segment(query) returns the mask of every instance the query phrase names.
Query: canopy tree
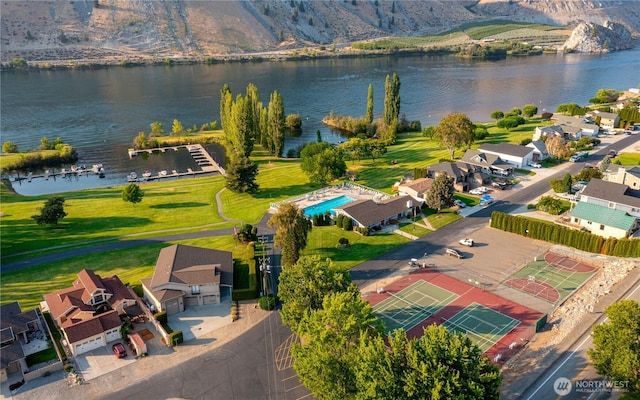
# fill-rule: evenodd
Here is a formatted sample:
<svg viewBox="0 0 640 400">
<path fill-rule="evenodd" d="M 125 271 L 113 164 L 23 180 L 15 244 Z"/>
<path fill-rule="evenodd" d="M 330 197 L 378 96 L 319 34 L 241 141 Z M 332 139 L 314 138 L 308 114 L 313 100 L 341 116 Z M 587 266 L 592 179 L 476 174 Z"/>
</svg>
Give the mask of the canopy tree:
<svg viewBox="0 0 640 400">
<path fill-rule="evenodd" d="M 359 340 L 358 362 L 355 368 L 358 399 L 443 399 L 498 399 L 501 380 L 498 366 L 492 363 L 466 335 L 450 331 L 444 327 L 433 324 L 423 329 L 423 336 L 416 338 L 408 338 L 404 330 L 397 330 L 388 335 L 388 347 L 383 336 L 374 337 L 370 340 Z"/>
<path fill-rule="evenodd" d="M 444 208 L 450 207 L 454 205 L 454 196 L 453 198 L 454 188 L 453 179 L 449 177 L 446 173 L 442 172 L 442 173 L 437 174 L 425 197 L 425 202 L 427 206 L 435 210 L 439 213 Z"/>
<path fill-rule="evenodd" d="M 134 205 L 142 201 L 145 192 L 141 190 L 139 186 L 134 183 L 130 183 L 123 189 L 122 193 L 122 197 L 123 201 L 132 203 Z"/>
<path fill-rule="evenodd" d="M 274 241 L 275 246 L 281 247 L 282 266 L 287 267 L 292 266 L 298 261 L 300 252 L 306 247 L 308 234 L 312 228 L 312 223 L 310 219 L 305 216 L 303 210 L 297 207 L 296 203 L 286 202 L 280 204 L 277 212 L 268 220 L 268 226 L 272 227 L 275 226 L 276 230 Z"/>
<path fill-rule="evenodd" d="M 469 147 L 473 143 L 475 126 L 465 114 L 461 113 L 451 113 L 441 119 L 441 120 L 435 130 L 435 135 L 439 140 L 441 145 L 449 151 L 451 160 L 452 158 L 453 160 L 456 148 L 464 144 Z"/>
<path fill-rule="evenodd" d="M 602 375 L 616 381 L 628 381 L 628 390 L 634 394 L 640 394 L 640 304 L 634 300 L 620 300 L 607 308 L 605 312 L 610 321 L 594 326 L 592 335 L 594 348 L 588 350 L 588 354 L 597 372 Z"/>
<path fill-rule="evenodd" d="M 374 315 L 370 304 L 361 299 L 359 291 L 355 288 L 346 292 L 332 293 L 325 297 L 321 309 L 307 313 L 299 325 L 299 332 L 303 344 L 292 344 L 292 353 L 294 360 L 294 368 L 302 383 L 319 399 L 356 399 L 357 391 L 354 368 L 359 362 L 356 349 L 361 339 L 365 340 L 375 332 L 380 335 L 382 327 Z"/>
<path fill-rule="evenodd" d="M 308 176 L 311 182 L 325 185 L 329 182 L 344 175 L 346 171 L 346 164 L 344 160 L 344 156 L 342 150 L 326 142 L 308 143 L 300 153 L 302 171 Z"/>
<path fill-rule="evenodd" d="M 321 260 L 318 256 L 306 256 L 299 259 L 295 264 L 283 270 L 279 276 L 278 295 L 283 303 L 281 314 L 283 323 L 291 328 L 294 332 L 298 332 L 298 325 L 302 320 L 304 315 L 310 311 L 318 310 L 322 308 L 324 297 L 331 293 L 345 292 L 352 283 L 351 275 L 347 272 L 343 272 L 334 266 L 330 259 Z"/>
<path fill-rule="evenodd" d="M 282 97 L 276 90 L 271 94 L 268 108 L 267 119 L 268 147 L 271 153 L 279 157 L 281 156 L 284 145 L 284 137 L 286 121 L 284 106 Z"/>
<path fill-rule="evenodd" d="M 368 90 L 367 105 L 366 114 L 365 119 L 368 124 L 371 124 L 373 122 L 374 94 L 374 89 L 372 84 L 369 84 Z"/>
<path fill-rule="evenodd" d="M 50 198 L 44 203 L 43 207 L 39 208 L 40 213 L 30 217 L 35 220 L 38 225 L 57 225 L 59 221 L 64 218 L 67 214 L 64 210 L 64 205 L 65 199 L 60 196 L 55 196 Z"/>
</svg>

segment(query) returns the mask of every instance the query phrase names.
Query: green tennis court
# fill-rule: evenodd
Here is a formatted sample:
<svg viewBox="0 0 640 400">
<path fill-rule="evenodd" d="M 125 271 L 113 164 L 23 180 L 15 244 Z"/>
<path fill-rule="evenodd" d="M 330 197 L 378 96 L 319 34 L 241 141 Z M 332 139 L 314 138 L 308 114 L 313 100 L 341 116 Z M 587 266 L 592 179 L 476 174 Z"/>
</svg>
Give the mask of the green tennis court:
<svg viewBox="0 0 640 400">
<path fill-rule="evenodd" d="M 443 307 L 458 298 L 458 295 L 423 280 L 419 280 L 395 294 L 386 292 L 392 296 L 376 304 L 373 308 L 374 314 L 384 321 L 385 327 L 388 332 L 398 328 L 401 328 L 407 331 L 437 312 Z"/>
<path fill-rule="evenodd" d="M 477 303 L 473 303 L 447 320 L 443 320 L 443 325 L 450 330 L 467 334 L 476 345 L 484 352 L 490 348 L 514 328 L 520 324 L 520 321 L 484 306 Z"/>
<path fill-rule="evenodd" d="M 526 278 L 545 283 L 555 288 L 560 295 L 560 300 L 564 299 L 568 296 L 593 275 L 597 271 L 595 270 L 588 272 L 576 272 L 555 267 L 550 265 L 545 261 L 537 261 L 527 265 L 523 268 L 511 276 L 511 278 Z"/>
</svg>

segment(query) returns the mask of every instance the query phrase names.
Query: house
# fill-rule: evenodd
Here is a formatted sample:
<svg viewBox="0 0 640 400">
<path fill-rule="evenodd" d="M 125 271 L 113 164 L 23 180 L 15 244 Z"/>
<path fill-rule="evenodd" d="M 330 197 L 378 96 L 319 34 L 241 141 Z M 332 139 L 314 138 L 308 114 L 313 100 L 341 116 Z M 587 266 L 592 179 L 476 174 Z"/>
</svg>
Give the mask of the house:
<svg viewBox="0 0 640 400">
<path fill-rule="evenodd" d="M 67 288 L 50 293 L 44 295 L 44 308 L 50 312 L 52 317 L 63 333 L 64 339 L 73 355 L 81 354 L 100 347 L 106 346 L 108 342 L 121 339 L 120 329 L 122 324 L 120 314 L 126 314 L 126 308 L 136 305 L 135 297 L 116 275 L 108 278 L 102 278 L 90 270 L 84 269 L 78 273 L 78 279 L 74 281 L 72 287 Z"/>
<path fill-rule="evenodd" d="M 470 175 L 473 175 L 473 167 L 462 162 L 441 162 L 439 163 L 428 166 L 427 175 L 429 178 L 434 179 L 440 173 L 445 173 L 454 180 L 454 189 L 460 192 L 464 192 L 468 190 Z"/>
<path fill-rule="evenodd" d="M 368 199 L 358 200 L 342 206 L 335 208 L 336 215 L 344 215 L 351 218 L 357 227 L 365 227 L 371 230 L 378 230 L 384 226 L 397 224 L 397 221 L 413 215 L 415 202 L 411 196 L 406 195 L 402 196 L 396 196 L 378 203 Z"/>
<path fill-rule="evenodd" d="M 580 194 L 580 202 L 585 202 L 598 205 L 612 209 L 622 211 L 636 218 L 640 218 L 640 192 L 632 189 L 626 185 L 618 183 L 601 180 L 593 177 L 586 187 Z"/>
<path fill-rule="evenodd" d="M 534 141 L 540 141 L 547 137 L 559 136 L 567 140 L 568 134 L 564 132 L 563 128 L 558 125 L 551 125 L 547 126 L 541 127 L 536 127 L 532 140 Z"/>
<path fill-rule="evenodd" d="M 488 154 L 493 154 L 499 156 L 504 162 L 515 165 L 518 169 L 526 166 L 532 162 L 533 153 L 533 149 L 529 147 L 507 143 L 497 143 L 499 144 L 484 143 L 478 149 L 479 151 Z"/>
<path fill-rule="evenodd" d="M 598 110 L 594 110 L 587 113 L 587 115 L 592 117 L 597 122 L 599 117 L 599 124 L 602 128 L 613 129 L 618 128 L 620 122 L 620 118 L 618 114 L 609 112 L 606 112 Z"/>
<path fill-rule="evenodd" d="M 220 303 L 221 297 L 221 287 L 227 288 L 230 294 L 233 284 L 233 260 L 231 252 L 203 248 L 184 245 L 174 245 L 162 249 L 157 260 L 153 276 L 142 280 L 142 286 L 145 300 L 158 310 L 173 314 L 184 311 L 185 307 Z"/>
<path fill-rule="evenodd" d="M 419 202 L 423 202 L 426 194 L 430 188 L 434 180 L 430 178 L 419 178 L 413 180 L 401 183 L 398 186 L 398 193 L 403 194 L 409 195 Z"/>
<path fill-rule="evenodd" d="M 468 149 L 460 160 L 471 167 L 470 180 L 479 184 L 483 184 L 490 180 L 490 174 L 497 174 L 505 176 L 509 175 L 513 173 L 514 165 L 513 165 L 502 160 L 497 154 L 485 153 L 478 150 Z"/>
<path fill-rule="evenodd" d="M 18 302 L 13 302 L 0 306 L 0 381 L 3 382 L 7 380 L 9 374 L 21 371 L 26 371 L 28 367 L 25 359 L 26 355 L 22 345 L 30 342 L 29 334 L 35 332 L 43 330 L 43 322 L 40 318 L 38 310 L 34 309 L 23 312 Z"/>
<path fill-rule="evenodd" d="M 560 127 L 565 134 L 567 138 L 577 140 L 584 136 L 595 137 L 599 134 L 599 126 L 593 123 L 586 123 L 585 120 L 577 117 L 559 115 L 553 116 L 556 121 L 555 125 Z"/>
<path fill-rule="evenodd" d="M 533 141 L 525 146 L 533 149 L 532 158 L 532 162 L 539 162 L 549 157 L 549 154 L 547 150 L 546 145 L 544 141 L 538 140 L 540 141 Z"/>
<path fill-rule="evenodd" d="M 629 237 L 638 227 L 638 219 L 630 215 L 623 211 L 609 208 L 605 206 L 579 201 L 571 212 L 572 222 L 582 227 L 592 233 L 607 238 L 611 237 L 617 238 Z"/>
<path fill-rule="evenodd" d="M 631 167 L 614 164 L 610 164 L 605 173 L 604 180 L 621 184 L 625 185 L 632 189 L 640 190 L 640 166 L 635 166 Z"/>
</svg>

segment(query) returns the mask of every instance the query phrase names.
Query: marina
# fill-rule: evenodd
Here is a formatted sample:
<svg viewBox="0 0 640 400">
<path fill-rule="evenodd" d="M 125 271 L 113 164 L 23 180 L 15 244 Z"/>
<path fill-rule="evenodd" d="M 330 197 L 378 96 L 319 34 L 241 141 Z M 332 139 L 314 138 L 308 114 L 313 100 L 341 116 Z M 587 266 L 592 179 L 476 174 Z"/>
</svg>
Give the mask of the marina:
<svg viewBox="0 0 640 400">
<path fill-rule="evenodd" d="M 133 149 L 128 149 L 129 158 L 132 158 L 144 153 L 151 154 L 159 152 L 164 153 L 168 150 L 178 151 L 183 148 L 187 150 L 200 169 L 196 170 L 187 167 L 186 171 L 180 172 L 174 168 L 170 173 L 166 170 L 161 170 L 156 173 L 147 170 L 143 172 L 141 178 L 137 172 L 131 172 L 126 179 L 130 182 L 150 181 L 165 178 L 187 176 L 193 176 L 201 174 L 213 173 L 217 172 L 225 176 L 225 170 L 220 164 L 219 165 L 201 144 L 194 144 L 192 145 L 183 145 L 139 150 Z"/>
<path fill-rule="evenodd" d="M 18 173 L 16 176 L 9 179 L 13 182 L 18 182 L 25 181 L 30 182 L 34 179 L 43 179 L 48 180 L 51 178 L 55 180 L 57 177 L 64 178 L 73 176 L 92 175 L 98 175 L 101 179 L 106 176 L 105 170 L 102 164 L 94 164 L 91 168 L 87 168 L 85 165 L 71 166 L 69 169 L 65 168 L 61 168 L 60 170 L 50 169 L 45 170 L 41 173 L 36 173 L 30 172 L 23 176 Z"/>
</svg>

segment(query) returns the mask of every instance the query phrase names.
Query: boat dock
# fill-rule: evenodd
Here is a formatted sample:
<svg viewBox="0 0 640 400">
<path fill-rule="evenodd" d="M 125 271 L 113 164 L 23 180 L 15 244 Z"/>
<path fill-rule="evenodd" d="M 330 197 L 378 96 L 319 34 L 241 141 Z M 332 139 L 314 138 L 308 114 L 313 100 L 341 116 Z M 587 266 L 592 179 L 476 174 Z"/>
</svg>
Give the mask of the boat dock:
<svg viewBox="0 0 640 400">
<path fill-rule="evenodd" d="M 153 174 L 147 171 L 140 176 L 133 171 L 128 177 L 128 182 L 140 182 L 156 180 L 164 178 L 187 176 L 193 176 L 201 174 L 213 173 L 217 172 L 223 175 L 227 174 L 223 167 L 218 164 L 202 145 L 198 144 L 184 145 L 156 148 L 140 150 L 128 149 L 128 153 L 130 158 L 134 157 L 141 153 L 147 153 L 151 154 L 155 152 L 160 152 L 164 153 L 168 150 L 178 151 L 181 147 L 187 149 L 189 153 L 201 170 L 194 171 L 192 168 L 187 168 L 186 172 L 180 172 L 173 170 L 170 172 L 163 170 Z"/>
<path fill-rule="evenodd" d="M 80 176 L 84 175 L 88 176 L 92 174 L 98 175 L 102 178 L 105 177 L 105 171 L 102 164 L 97 164 L 88 169 L 85 165 L 79 166 L 73 166 L 69 169 L 63 168 L 59 170 L 51 169 L 45 170 L 44 173 L 36 174 L 30 171 L 27 175 L 23 176 L 18 175 L 12 178 L 12 182 L 18 182 L 25 181 L 30 182 L 34 179 L 43 179 L 48 180 L 53 177 L 54 181 L 58 177 L 65 178 L 73 176 Z"/>
</svg>

